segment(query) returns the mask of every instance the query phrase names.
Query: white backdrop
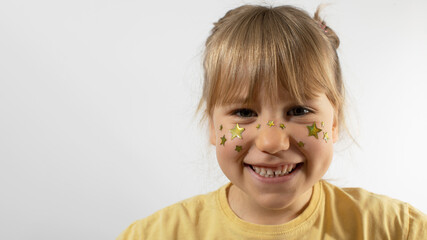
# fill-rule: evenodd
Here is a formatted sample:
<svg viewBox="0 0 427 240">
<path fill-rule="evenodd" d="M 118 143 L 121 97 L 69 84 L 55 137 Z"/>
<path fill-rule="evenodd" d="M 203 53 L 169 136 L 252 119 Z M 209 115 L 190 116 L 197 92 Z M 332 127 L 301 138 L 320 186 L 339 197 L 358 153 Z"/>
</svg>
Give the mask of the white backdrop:
<svg viewBox="0 0 427 240">
<path fill-rule="evenodd" d="M 202 77 L 200 60 L 204 42 L 214 22 L 224 15 L 226 11 L 244 3 L 263 3 L 259 1 L 217 0 L 149 1 L 113 0 L 33 1 L 27 0 L 1 1 L 0 7 L 0 239 L 113 239 L 129 224 L 179 200 L 214 190 L 226 182 L 216 164 L 213 149 L 208 144 L 206 131 L 194 115 L 200 91 Z M 356 186 L 406 201 L 427 213 L 426 173 L 427 163 L 426 150 L 427 90 L 427 0 L 361 0 L 357 1 L 329 1 L 332 5 L 324 10 L 326 22 L 337 31 L 342 43 L 339 51 L 349 95 L 349 121 L 351 130 L 360 146 L 344 141 L 338 144 L 332 167 L 326 177 L 339 186 Z M 323 1 L 266 1 L 275 4 L 281 3 L 295 4 L 313 14 L 316 6 Z"/>
</svg>

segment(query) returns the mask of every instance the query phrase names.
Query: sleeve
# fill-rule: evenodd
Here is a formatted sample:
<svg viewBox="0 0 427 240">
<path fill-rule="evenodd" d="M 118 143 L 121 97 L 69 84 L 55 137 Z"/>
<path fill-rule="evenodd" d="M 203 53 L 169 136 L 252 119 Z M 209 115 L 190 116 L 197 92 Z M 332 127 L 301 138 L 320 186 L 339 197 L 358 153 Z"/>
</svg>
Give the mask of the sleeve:
<svg viewBox="0 0 427 240">
<path fill-rule="evenodd" d="M 117 240 L 143 240 L 144 238 L 142 229 L 144 228 L 141 225 L 141 221 L 139 220 L 140 221 L 136 221 L 126 228 L 116 239 Z"/>
<path fill-rule="evenodd" d="M 427 215 L 408 204 L 408 222 L 407 237 L 406 239 L 410 240 L 414 240 L 427 239 Z"/>
</svg>

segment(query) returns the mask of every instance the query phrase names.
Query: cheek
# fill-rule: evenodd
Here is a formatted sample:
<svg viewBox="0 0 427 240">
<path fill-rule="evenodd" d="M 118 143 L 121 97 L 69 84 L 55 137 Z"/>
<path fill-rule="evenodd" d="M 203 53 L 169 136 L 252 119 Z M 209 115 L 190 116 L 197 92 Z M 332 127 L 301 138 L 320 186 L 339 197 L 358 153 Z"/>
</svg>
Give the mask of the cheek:
<svg viewBox="0 0 427 240">
<path fill-rule="evenodd" d="M 222 162 L 227 161 L 231 161 L 234 159 L 236 159 L 239 154 L 235 149 L 236 149 L 236 144 L 232 143 L 228 140 L 227 141 L 225 144 L 226 145 L 221 145 L 217 144 L 216 149 L 216 153 L 218 161 Z"/>
<path fill-rule="evenodd" d="M 218 136 L 216 140 L 216 152 L 217 158 L 219 162 L 231 161 L 235 162 L 236 161 L 240 161 L 243 157 L 249 148 L 250 147 L 248 143 L 250 142 L 252 132 L 249 128 L 244 130 L 241 135 L 242 139 L 236 137 L 232 139 L 232 135 L 229 130 L 235 126 L 224 126 L 222 131 L 218 130 L 215 135 Z"/>
<path fill-rule="evenodd" d="M 321 122 L 315 124 L 320 131 L 317 134 L 317 138 L 309 135 L 310 131 L 307 127 L 313 125 L 297 125 L 289 127 L 290 135 L 299 143 L 303 143 L 303 146 L 301 145 L 298 146 L 300 149 L 307 157 L 309 159 L 326 162 L 332 159 L 333 150 L 332 131 L 332 127 L 327 125 L 326 123 L 322 126 Z"/>
</svg>

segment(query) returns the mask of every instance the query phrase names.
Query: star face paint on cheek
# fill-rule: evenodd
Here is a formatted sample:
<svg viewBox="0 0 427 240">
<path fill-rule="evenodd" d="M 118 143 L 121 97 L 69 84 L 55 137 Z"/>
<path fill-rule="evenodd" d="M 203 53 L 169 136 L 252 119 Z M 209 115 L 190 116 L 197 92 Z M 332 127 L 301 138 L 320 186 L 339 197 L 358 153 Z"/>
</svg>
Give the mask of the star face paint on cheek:
<svg viewBox="0 0 427 240">
<path fill-rule="evenodd" d="M 243 139 L 241 134 L 245 131 L 245 128 L 241 128 L 237 123 L 236 126 L 234 128 L 229 130 L 231 134 L 232 134 L 231 139 L 232 140 L 237 137 L 238 138 Z"/>
<path fill-rule="evenodd" d="M 301 141 L 299 141 L 298 144 L 299 147 L 304 147 L 304 143 Z"/>
<path fill-rule="evenodd" d="M 236 145 L 235 150 L 235 151 L 240 152 L 242 150 L 242 146 L 238 145 Z"/>
<path fill-rule="evenodd" d="M 262 124 L 259 124 L 255 127 L 258 129 L 260 129 L 261 125 Z"/>
<path fill-rule="evenodd" d="M 222 131 L 223 127 L 222 123 L 219 128 L 220 131 Z"/>
<path fill-rule="evenodd" d="M 325 141 L 327 143 L 329 139 L 328 133 L 326 132 L 323 133 L 323 138 Z"/>
<path fill-rule="evenodd" d="M 281 122 L 280 127 L 281 129 L 285 129 L 287 127 L 282 123 Z"/>
<path fill-rule="evenodd" d="M 309 131 L 308 137 L 309 136 L 314 136 L 317 140 L 318 138 L 318 133 L 322 131 L 322 129 L 317 128 L 316 123 L 312 123 L 314 124 L 311 126 L 307 126 L 307 127 Z"/>
<path fill-rule="evenodd" d="M 220 146 L 221 145 L 225 146 L 225 142 L 228 140 L 224 137 L 226 136 L 224 134 L 223 137 L 220 138 L 221 140 Z"/>
</svg>

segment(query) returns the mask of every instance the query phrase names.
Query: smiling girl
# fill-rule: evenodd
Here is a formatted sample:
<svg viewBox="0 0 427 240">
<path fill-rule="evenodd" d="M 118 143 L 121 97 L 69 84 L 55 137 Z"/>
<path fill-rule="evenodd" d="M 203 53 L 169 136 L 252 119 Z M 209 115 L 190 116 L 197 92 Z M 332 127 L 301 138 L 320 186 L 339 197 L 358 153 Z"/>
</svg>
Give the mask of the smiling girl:
<svg viewBox="0 0 427 240">
<path fill-rule="evenodd" d="M 341 189 L 321 179 L 328 169 L 332 160 L 334 143 L 338 140 L 340 130 L 345 128 L 343 111 L 344 101 L 344 90 L 337 50 L 339 43 L 337 35 L 319 19 L 317 11 L 312 19 L 305 11 L 289 6 L 270 7 L 245 5 L 230 11 L 216 23 L 207 41 L 204 62 L 205 79 L 200 107 L 204 109 L 210 127 L 210 142 L 215 145 L 218 164 L 230 182 L 215 192 L 194 197 L 166 208 L 129 226 L 117 239 L 372 239 L 427 239 L 427 217 L 408 204 L 359 189 Z"/>
</svg>

